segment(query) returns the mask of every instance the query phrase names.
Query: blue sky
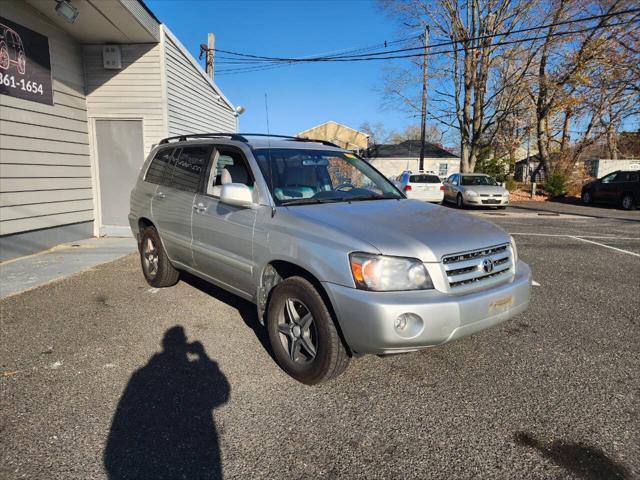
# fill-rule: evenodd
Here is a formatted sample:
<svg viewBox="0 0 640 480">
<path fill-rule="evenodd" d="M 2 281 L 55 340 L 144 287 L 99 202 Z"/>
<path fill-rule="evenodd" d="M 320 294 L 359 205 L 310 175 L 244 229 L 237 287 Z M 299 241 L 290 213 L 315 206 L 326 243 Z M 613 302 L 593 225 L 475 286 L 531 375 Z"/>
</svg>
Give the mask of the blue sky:
<svg viewBox="0 0 640 480">
<path fill-rule="evenodd" d="M 378 7 L 375 2 L 363 0 L 304 1 L 201 1 L 147 0 L 145 2 L 161 21 L 167 25 L 197 59 L 200 44 L 207 42 L 207 32 L 216 33 L 216 47 L 220 49 L 269 56 L 303 56 L 368 46 L 407 36 Z M 264 94 L 268 93 L 270 128 L 272 133 L 292 134 L 328 120 L 334 120 L 356 128 L 364 121 L 384 123 L 387 128 L 398 130 L 414 122 L 401 112 L 381 108 L 381 95 L 376 89 L 382 85 L 384 62 L 337 62 L 288 66 L 262 71 L 230 75 L 217 75 L 215 81 L 234 104 L 244 106 L 247 110 L 240 118 L 240 130 L 247 132 L 266 132 L 266 122 Z M 215 70 L 220 72 L 232 66 L 219 64 Z"/>
</svg>

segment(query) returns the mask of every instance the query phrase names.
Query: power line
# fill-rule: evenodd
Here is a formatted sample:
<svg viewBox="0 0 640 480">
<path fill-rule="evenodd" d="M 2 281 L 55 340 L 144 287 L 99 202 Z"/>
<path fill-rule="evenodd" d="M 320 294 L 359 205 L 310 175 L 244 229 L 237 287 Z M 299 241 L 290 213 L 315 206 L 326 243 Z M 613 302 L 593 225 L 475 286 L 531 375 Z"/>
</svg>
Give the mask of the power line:
<svg viewBox="0 0 640 480">
<path fill-rule="evenodd" d="M 636 13 L 640 12 L 640 8 L 619 11 L 596 15 L 546 24 L 505 32 L 501 32 L 469 38 L 464 38 L 432 44 L 430 48 L 434 48 L 453 45 L 458 43 L 481 40 L 491 38 L 529 32 L 557 26 L 596 20 L 632 13 Z M 217 52 L 265 61 L 279 61 L 298 62 L 325 61 L 331 58 L 335 59 L 340 58 L 355 58 L 384 55 L 412 51 L 422 50 L 422 46 L 409 48 L 399 49 L 383 52 L 373 53 L 361 55 L 348 55 L 328 57 L 321 56 L 300 58 L 290 57 L 271 57 L 249 54 L 217 49 Z"/>
<path fill-rule="evenodd" d="M 388 56 L 363 56 L 355 58 L 345 58 L 339 57 L 323 59 L 317 59 L 301 61 L 301 60 L 286 59 L 275 61 L 263 62 L 249 66 L 246 63 L 244 68 L 234 68 L 224 69 L 216 73 L 224 75 L 252 72 L 271 69 L 295 64 L 317 62 L 345 62 L 368 61 L 386 60 L 403 59 L 421 57 L 423 53 L 400 55 L 389 55 L 390 51 L 381 53 Z M 554 37 L 569 35 L 629 24 L 639 20 L 636 18 L 601 26 L 591 26 L 576 30 L 555 32 L 548 36 Z M 547 34 L 541 36 L 529 37 L 498 42 L 493 45 L 495 47 L 537 40 L 546 38 Z M 455 50 L 449 49 L 430 52 L 427 55 L 436 55 L 449 53 L 453 53 Z M 483 47 L 479 45 L 468 47 L 468 50 L 474 50 Z M 535 27 L 535 29 L 547 28 L 544 26 Z M 618 12 L 609 16 L 619 15 L 622 13 Z M 493 36 L 500 36 L 506 34 L 496 34 Z M 450 45 L 458 42 L 447 42 Z M 640 9 L 633 10 L 640 12 Z M 433 45 L 429 48 L 437 46 Z"/>
</svg>

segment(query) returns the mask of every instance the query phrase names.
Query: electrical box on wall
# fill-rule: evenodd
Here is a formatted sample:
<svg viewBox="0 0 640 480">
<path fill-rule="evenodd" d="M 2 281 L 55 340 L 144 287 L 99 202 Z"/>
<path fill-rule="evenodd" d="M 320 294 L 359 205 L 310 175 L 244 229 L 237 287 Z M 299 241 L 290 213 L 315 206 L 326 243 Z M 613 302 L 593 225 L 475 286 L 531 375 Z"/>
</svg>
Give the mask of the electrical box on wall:
<svg viewBox="0 0 640 480">
<path fill-rule="evenodd" d="M 104 69 L 122 69 L 121 51 L 120 47 L 116 45 L 108 45 L 103 47 L 103 65 Z"/>
</svg>

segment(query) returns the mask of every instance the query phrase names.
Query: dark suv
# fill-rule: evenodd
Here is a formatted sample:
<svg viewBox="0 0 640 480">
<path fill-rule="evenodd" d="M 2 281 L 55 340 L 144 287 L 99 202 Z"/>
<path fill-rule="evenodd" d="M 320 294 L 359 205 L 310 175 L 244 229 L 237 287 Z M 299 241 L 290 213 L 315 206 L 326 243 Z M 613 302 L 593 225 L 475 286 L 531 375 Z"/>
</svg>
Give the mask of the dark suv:
<svg viewBox="0 0 640 480">
<path fill-rule="evenodd" d="M 615 171 L 601 178 L 586 184 L 582 188 L 581 196 L 583 204 L 588 205 L 597 202 L 606 202 L 620 205 L 624 210 L 630 210 L 640 203 L 640 171 Z"/>
</svg>

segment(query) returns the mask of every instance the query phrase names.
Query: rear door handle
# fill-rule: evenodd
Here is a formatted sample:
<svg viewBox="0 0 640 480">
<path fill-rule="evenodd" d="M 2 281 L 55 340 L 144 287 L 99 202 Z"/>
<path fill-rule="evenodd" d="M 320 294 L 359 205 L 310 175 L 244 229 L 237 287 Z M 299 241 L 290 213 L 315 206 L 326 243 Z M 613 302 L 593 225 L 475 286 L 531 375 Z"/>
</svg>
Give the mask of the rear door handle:
<svg viewBox="0 0 640 480">
<path fill-rule="evenodd" d="M 203 203 L 200 203 L 193 205 L 193 209 L 198 213 L 200 214 L 205 212 L 206 210 L 206 208 L 204 204 Z"/>
</svg>

